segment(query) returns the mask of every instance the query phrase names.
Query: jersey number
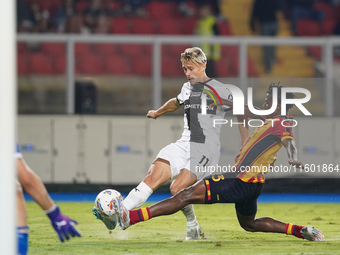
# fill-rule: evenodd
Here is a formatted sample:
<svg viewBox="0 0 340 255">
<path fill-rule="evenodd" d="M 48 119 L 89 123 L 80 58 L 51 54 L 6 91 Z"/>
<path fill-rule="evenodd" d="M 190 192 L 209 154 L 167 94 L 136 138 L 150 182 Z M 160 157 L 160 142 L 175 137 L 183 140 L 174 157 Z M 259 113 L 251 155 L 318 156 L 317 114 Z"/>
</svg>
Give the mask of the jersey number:
<svg viewBox="0 0 340 255">
<path fill-rule="evenodd" d="M 221 180 L 224 180 L 226 178 L 222 175 L 213 175 L 212 178 L 213 181 L 217 182 Z"/>
<path fill-rule="evenodd" d="M 207 157 L 203 155 L 202 159 L 199 161 L 199 164 L 203 164 L 203 168 L 204 167 L 208 164 L 209 160 L 209 158 L 207 158 Z"/>
</svg>

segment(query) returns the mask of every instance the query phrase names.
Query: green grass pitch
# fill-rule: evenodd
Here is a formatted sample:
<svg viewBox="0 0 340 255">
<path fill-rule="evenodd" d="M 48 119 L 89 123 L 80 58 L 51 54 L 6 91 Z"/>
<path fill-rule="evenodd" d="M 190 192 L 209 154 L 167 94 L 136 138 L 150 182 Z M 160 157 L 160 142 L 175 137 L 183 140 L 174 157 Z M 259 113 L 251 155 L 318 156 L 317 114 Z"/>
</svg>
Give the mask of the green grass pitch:
<svg viewBox="0 0 340 255">
<path fill-rule="evenodd" d="M 111 232 L 107 230 L 102 222 L 95 219 L 91 212 L 94 203 L 59 203 L 63 213 L 78 221 L 78 226 L 82 234 L 82 238 L 77 238 L 61 243 L 51 227 L 47 217 L 43 213 L 41 209 L 33 202 L 28 202 L 27 207 L 30 227 L 29 254 L 36 255 L 44 254 L 48 255 L 57 254 L 63 255 L 126 254 L 252 254 L 340 254 L 340 204 L 279 203 L 259 203 L 257 217 L 270 216 L 279 220 L 296 224 L 305 225 L 311 224 L 323 231 L 326 241 L 322 242 L 311 242 L 283 234 L 261 233 L 252 233 L 244 231 L 238 224 L 235 213 L 234 205 L 230 204 L 200 205 L 194 205 L 198 220 L 207 239 L 196 241 L 185 241 L 185 230 L 186 226 L 184 217 L 180 211 L 173 215 L 160 217 L 135 225 L 124 231 L 117 228 Z"/>
</svg>

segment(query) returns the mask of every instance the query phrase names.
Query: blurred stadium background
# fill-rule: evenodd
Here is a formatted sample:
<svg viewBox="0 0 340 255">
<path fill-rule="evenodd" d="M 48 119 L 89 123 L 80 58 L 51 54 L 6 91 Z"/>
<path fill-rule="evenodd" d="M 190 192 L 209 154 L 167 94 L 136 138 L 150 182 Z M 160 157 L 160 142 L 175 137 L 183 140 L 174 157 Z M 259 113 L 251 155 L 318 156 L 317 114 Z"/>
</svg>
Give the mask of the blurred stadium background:
<svg viewBox="0 0 340 255">
<path fill-rule="evenodd" d="M 313 173 L 269 173 L 265 192 L 292 193 L 310 192 L 339 193 L 339 171 L 318 172 L 316 167 L 323 164 L 339 166 L 340 138 L 340 39 L 337 35 L 340 29 L 340 1 L 300 1 L 278 0 L 275 11 L 255 14 L 253 0 L 188 1 L 184 0 L 150 0 L 146 1 L 120 0 L 17 0 L 17 60 L 18 82 L 18 140 L 25 159 L 31 167 L 42 179 L 50 192 L 97 192 L 109 187 L 125 192 L 142 180 L 159 149 L 180 137 L 182 130 L 183 110 L 154 121 L 144 117 L 148 110 L 157 108 L 170 98 L 177 96 L 185 80 L 180 61 L 180 54 L 186 47 L 211 45 L 214 51 L 208 65 L 215 66 L 210 75 L 226 83 L 237 85 L 245 92 L 248 87 L 254 87 L 254 105 L 261 106 L 268 85 L 272 82 L 279 82 L 285 86 L 304 87 L 311 91 L 312 98 L 305 106 L 314 116 L 306 118 L 297 108 L 292 112 L 299 124 L 294 130 L 297 140 L 300 160 L 308 164 L 314 164 L 317 170 Z M 221 164 L 232 164 L 239 150 L 238 128 L 226 125 L 221 135 L 222 145 Z M 206 17 L 202 10 L 202 4 L 210 4 L 213 27 L 205 34 L 199 27 Z M 255 21 L 267 19 L 279 29 L 271 36 L 260 30 L 263 24 Z M 269 66 L 264 62 L 268 49 L 276 52 Z M 281 151 L 278 164 L 287 165 L 285 152 Z M 264 1 L 264 5 L 274 8 L 273 0 Z M 169 192 L 167 185 L 159 190 Z"/>
</svg>

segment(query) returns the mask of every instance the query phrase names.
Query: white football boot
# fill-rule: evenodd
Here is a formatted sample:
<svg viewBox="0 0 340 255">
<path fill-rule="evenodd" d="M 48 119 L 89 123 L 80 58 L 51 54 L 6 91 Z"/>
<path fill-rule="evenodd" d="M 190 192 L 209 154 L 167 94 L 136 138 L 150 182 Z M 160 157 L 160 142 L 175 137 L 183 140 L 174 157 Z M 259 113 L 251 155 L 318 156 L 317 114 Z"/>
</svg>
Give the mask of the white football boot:
<svg viewBox="0 0 340 255">
<path fill-rule="evenodd" d="M 109 230 L 113 230 L 116 226 L 118 221 L 117 215 L 116 214 L 109 216 L 103 214 L 99 212 L 99 211 L 95 206 L 92 210 L 94 216 L 95 214 L 96 218 L 102 221 Z"/>
<path fill-rule="evenodd" d="M 117 198 L 115 203 L 117 206 L 117 215 L 120 226 L 121 229 L 124 230 L 131 226 L 130 222 L 129 213 L 129 209 L 128 211 L 124 205 L 122 200 Z"/>
<path fill-rule="evenodd" d="M 306 239 L 310 241 L 324 241 L 325 239 L 325 238 L 321 231 L 315 228 L 314 226 L 309 225 L 307 226 L 306 226 L 301 229 L 301 233 L 304 237 Z"/>
<path fill-rule="evenodd" d="M 196 224 L 192 226 L 187 226 L 187 231 L 186 240 L 198 240 L 199 238 L 204 239 L 204 233 L 202 233 L 201 228 L 198 222 L 196 222 Z"/>
</svg>

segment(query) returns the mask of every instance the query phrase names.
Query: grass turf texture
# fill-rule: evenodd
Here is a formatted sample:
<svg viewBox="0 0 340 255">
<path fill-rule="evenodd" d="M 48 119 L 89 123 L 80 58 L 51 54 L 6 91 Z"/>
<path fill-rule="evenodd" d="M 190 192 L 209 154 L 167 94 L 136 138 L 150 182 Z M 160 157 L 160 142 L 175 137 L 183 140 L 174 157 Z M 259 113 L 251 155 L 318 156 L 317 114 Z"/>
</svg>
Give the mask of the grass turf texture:
<svg viewBox="0 0 340 255">
<path fill-rule="evenodd" d="M 78 227 L 83 236 L 61 243 L 51 227 L 48 219 L 34 202 L 27 202 L 30 232 L 29 241 L 29 254 L 39 255 L 66 254 L 74 255 L 81 254 L 87 255 L 98 254 L 216 254 L 339 254 L 340 250 L 340 204 L 276 203 L 259 203 L 257 217 L 269 216 L 285 222 L 303 225 L 312 225 L 322 230 L 326 238 L 325 242 L 312 242 L 283 234 L 265 233 L 252 233 L 244 231 L 239 225 L 235 213 L 234 205 L 230 204 L 200 205 L 195 205 L 195 212 L 207 239 L 196 241 L 185 241 L 185 233 L 186 224 L 184 216 L 179 212 L 173 215 L 154 218 L 149 221 L 140 223 L 124 231 L 117 228 L 110 233 L 101 221 L 95 219 L 91 211 L 94 203 L 59 203 L 63 213 L 79 222 Z"/>
</svg>

